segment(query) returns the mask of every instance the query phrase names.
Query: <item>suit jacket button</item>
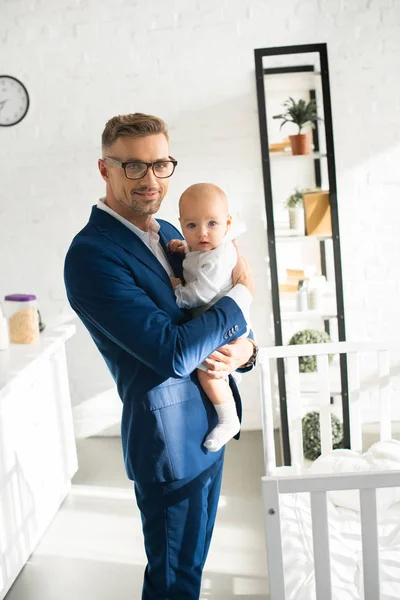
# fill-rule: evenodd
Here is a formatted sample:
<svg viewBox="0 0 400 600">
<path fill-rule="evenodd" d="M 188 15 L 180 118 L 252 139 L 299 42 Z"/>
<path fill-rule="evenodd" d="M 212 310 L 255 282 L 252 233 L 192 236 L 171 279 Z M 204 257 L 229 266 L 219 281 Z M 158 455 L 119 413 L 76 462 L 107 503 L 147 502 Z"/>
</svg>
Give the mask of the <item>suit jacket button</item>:
<svg viewBox="0 0 400 600">
<path fill-rule="evenodd" d="M 225 333 L 223 337 L 225 338 L 223 339 L 227 339 L 228 337 L 228 333 Z"/>
<path fill-rule="evenodd" d="M 235 325 L 234 328 L 235 331 L 238 331 L 239 330 L 239 326 L 237 325 Z"/>
</svg>

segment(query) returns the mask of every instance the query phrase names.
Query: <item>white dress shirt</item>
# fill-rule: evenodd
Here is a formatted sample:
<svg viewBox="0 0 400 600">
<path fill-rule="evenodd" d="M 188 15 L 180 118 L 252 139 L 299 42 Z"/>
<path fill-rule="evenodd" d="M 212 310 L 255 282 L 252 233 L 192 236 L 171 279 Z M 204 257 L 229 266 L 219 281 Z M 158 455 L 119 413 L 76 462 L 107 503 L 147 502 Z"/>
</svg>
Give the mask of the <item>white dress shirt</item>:
<svg viewBox="0 0 400 600">
<path fill-rule="evenodd" d="M 160 227 L 155 219 L 151 220 L 149 231 L 145 232 L 120 215 L 105 203 L 105 198 L 101 198 L 97 204 L 97 208 L 106 212 L 115 218 L 127 227 L 141 239 L 157 258 L 164 268 L 169 276 L 173 278 L 174 274 L 160 243 L 158 232 Z M 247 287 L 241 284 L 237 284 L 224 295 L 233 299 L 237 304 L 245 316 L 249 314 L 252 297 Z"/>
</svg>

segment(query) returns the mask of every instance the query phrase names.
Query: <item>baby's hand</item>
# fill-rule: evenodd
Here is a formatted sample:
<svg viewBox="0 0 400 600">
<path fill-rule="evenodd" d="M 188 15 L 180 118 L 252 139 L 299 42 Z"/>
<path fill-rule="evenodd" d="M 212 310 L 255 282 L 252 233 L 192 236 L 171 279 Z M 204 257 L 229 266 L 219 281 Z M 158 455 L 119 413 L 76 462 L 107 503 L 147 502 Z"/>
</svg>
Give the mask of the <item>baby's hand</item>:
<svg viewBox="0 0 400 600">
<path fill-rule="evenodd" d="M 181 240 L 177 239 L 173 239 L 168 242 L 167 246 L 170 252 L 184 254 L 185 252 L 185 243 Z"/>
<path fill-rule="evenodd" d="M 174 290 L 180 285 L 182 284 L 182 282 L 179 278 L 171 277 L 170 276 L 171 284 Z"/>
</svg>

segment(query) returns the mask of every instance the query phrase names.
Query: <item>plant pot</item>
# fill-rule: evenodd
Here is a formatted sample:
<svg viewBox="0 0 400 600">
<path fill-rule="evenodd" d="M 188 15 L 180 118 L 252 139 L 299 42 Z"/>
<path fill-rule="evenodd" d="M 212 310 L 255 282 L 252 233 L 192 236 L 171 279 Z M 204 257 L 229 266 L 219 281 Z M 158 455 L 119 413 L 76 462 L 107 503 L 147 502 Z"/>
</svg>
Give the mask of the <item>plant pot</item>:
<svg viewBox="0 0 400 600">
<path fill-rule="evenodd" d="M 328 191 L 319 191 L 317 192 L 303 193 L 303 198 L 305 214 L 305 221 L 306 233 L 310 236 L 314 235 L 323 236 L 331 236 L 332 234 L 331 214 Z"/>
<path fill-rule="evenodd" d="M 301 205 L 300 207 L 289 208 L 289 225 L 291 230 L 295 231 L 299 235 L 304 235 L 305 231 L 305 218 L 304 209 Z"/>
<path fill-rule="evenodd" d="M 294 155 L 299 155 L 310 154 L 312 151 L 312 137 L 310 132 L 307 133 L 289 136 L 293 156 Z"/>
</svg>

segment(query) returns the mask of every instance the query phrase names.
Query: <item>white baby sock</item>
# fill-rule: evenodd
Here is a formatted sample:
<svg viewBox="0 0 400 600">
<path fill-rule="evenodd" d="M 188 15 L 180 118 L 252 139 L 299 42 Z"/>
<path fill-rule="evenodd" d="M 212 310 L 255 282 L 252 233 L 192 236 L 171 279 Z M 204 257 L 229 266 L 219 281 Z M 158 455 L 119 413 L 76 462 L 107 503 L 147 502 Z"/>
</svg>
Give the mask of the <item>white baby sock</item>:
<svg viewBox="0 0 400 600">
<path fill-rule="evenodd" d="M 222 404 L 213 405 L 218 415 L 218 425 L 213 429 L 205 440 L 204 445 L 209 451 L 216 452 L 240 431 L 240 423 L 237 415 L 235 403 L 233 399 Z"/>
</svg>

